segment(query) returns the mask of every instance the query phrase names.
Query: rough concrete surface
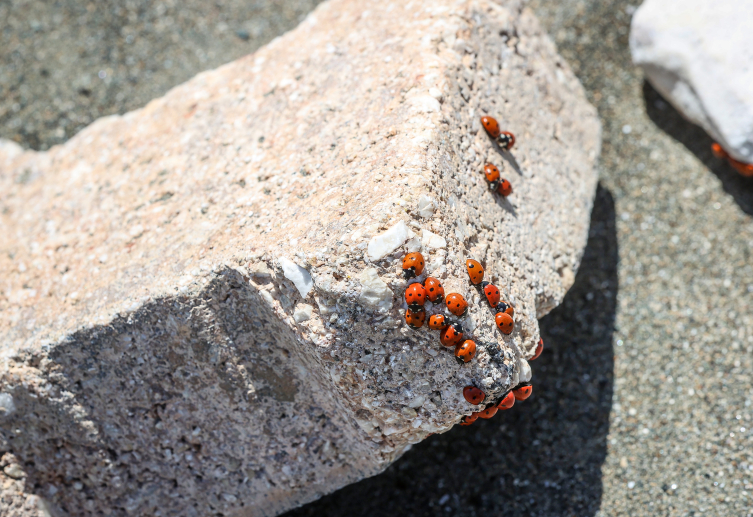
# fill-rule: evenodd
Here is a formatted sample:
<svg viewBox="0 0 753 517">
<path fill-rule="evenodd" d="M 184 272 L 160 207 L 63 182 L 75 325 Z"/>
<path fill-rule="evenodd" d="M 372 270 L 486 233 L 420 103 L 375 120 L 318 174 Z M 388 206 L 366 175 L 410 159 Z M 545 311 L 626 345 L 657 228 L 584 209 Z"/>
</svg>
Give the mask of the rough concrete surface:
<svg viewBox="0 0 753 517">
<path fill-rule="evenodd" d="M 310 500 L 354 480 L 377 473 L 430 433 L 446 431 L 475 408 L 462 399 L 462 387 L 475 383 L 493 399 L 520 381 L 539 336 L 537 320 L 558 304 L 573 281 L 584 248 L 596 180 L 594 166 L 600 145 L 599 124 L 578 83 L 521 2 L 386 2 L 365 11 L 359 1 L 339 0 L 321 5 L 301 26 L 254 54 L 197 77 L 135 112 L 97 121 L 63 145 L 40 154 L 4 144 L 0 151 L 2 222 L 0 268 L 7 272 L 0 308 L 4 358 L 0 426 L 3 470 L 12 487 L 2 500 L 10 512 L 31 504 L 70 514 L 269 515 Z M 401 255 L 422 248 L 429 272 L 472 303 L 463 323 L 481 347 L 473 363 L 460 367 L 429 330 L 409 331 L 403 322 Z M 494 330 L 492 316 L 466 281 L 464 258 L 479 258 L 516 308 L 516 332 L 503 338 Z M 478 116 L 493 113 L 519 138 L 511 154 L 504 152 L 479 128 Z M 487 189 L 480 170 L 489 159 L 500 165 L 515 189 L 510 199 L 495 198 Z"/>
<path fill-rule="evenodd" d="M 631 25 L 630 46 L 634 62 L 641 66 L 652 85 L 689 120 L 702 127 L 735 159 L 753 164 L 753 30 L 753 3 L 725 0 L 710 2 L 703 0 L 646 0 L 636 12 Z"/>
<path fill-rule="evenodd" d="M 574 284 L 562 304 L 539 322 L 547 348 L 535 365 L 536 391 L 528 403 L 491 420 L 428 438 L 380 475 L 355 484 L 285 516 L 485 516 L 605 517 L 610 516 L 695 516 L 736 517 L 753 515 L 753 319 L 748 308 L 753 306 L 753 218 L 753 183 L 710 154 L 711 138 L 684 119 L 645 82 L 641 70 L 632 64 L 627 38 L 635 4 L 624 0 L 536 0 L 529 3 L 585 87 L 605 129 L 600 166 L 600 190 L 595 203 L 590 240 Z"/>
</svg>

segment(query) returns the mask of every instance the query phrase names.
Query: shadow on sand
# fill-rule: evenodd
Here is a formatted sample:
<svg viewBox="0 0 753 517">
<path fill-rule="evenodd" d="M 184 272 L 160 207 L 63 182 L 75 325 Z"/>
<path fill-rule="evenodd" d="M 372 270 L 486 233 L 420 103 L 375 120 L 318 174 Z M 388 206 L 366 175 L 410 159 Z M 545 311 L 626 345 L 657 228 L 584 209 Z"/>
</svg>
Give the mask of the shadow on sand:
<svg viewBox="0 0 753 517">
<path fill-rule="evenodd" d="M 414 517 L 443 515 L 466 516 L 593 516 L 599 509 L 602 493 L 601 470 L 607 451 L 606 440 L 613 389 L 613 353 L 612 342 L 618 285 L 617 270 L 618 254 L 613 197 L 607 190 L 599 186 L 594 206 L 588 243 L 576 281 L 560 306 L 540 321 L 546 348 L 543 355 L 534 363 L 534 393 L 531 399 L 487 421 L 480 420 L 471 427 L 457 426 L 445 434 L 433 436 L 417 445 L 383 473 L 342 489 L 315 502 L 287 513 L 284 517 L 325 516 Z"/>
<path fill-rule="evenodd" d="M 650 119 L 663 131 L 682 144 L 690 151 L 710 170 L 721 180 L 724 191 L 731 196 L 745 213 L 753 216 L 753 178 L 746 178 L 737 173 L 725 160 L 715 158 L 711 151 L 712 139 L 703 129 L 688 121 L 647 82 L 644 82 L 643 91 L 646 111 Z"/>
</svg>

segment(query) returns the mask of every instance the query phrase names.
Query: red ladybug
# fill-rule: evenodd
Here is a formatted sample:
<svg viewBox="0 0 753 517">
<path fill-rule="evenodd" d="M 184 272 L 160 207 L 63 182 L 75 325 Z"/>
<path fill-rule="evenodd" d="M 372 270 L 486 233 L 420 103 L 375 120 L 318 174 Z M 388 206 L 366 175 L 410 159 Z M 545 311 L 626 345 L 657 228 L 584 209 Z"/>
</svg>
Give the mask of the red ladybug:
<svg viewBox="0 0 753 517">
<path fill-rule="evenodd" d="M 447 347 L 454 347 L 463 340 L 463 327 L 458 323 L 454 323 L 456 324 L 448 325 L 440 330 L 440 343 Z"/>
<path fill-rule="evenodd" d="M 445 315 L 437 314 L 430 316 L 428 324 L 428 328 L 435 330 L 440 330 L 446 326 L 447 326 Z"/>
<path fill-rule="evenodd" d="M 497 192 L 504 197 L 509 196 L 512 192 L 512 187 L 509 181 L 505 179 L 501 179 L 497 187 Z"/>
<path fill-rule="evenodd" d="M 483 290 L 487 300 L 491 307 L 496 307 L 500 300 L 500 294 L 499 289 L 494 285 L 486 282 L 482 284 L 483 286 Z"/>
<path fill-rule="evenodd" d="M 467 426 L 472 424 L 477 420 L 479 416 L 479 412 L 474 412 L 470 415 L 464 416 L 461 420 L 460 425 Z"/>
<path fill-rule="evenodd" d="M 424 269 L 424 258 L 419 252 L 413 252 L 406 255 L 403 260 L 402 266 L 405 277 L 407 279 L 421 275 Z"/>
<path fill-rule="evenodd" d="M 510 132 L 506 131 L 502 131 L 497 139 L 498 143 L 507 150 L 511 150 L 515 143 L 515 136 Z"/>
<path fill-rule="evenodd" d="M 413 283 L 405 290 L 405 299 L 408 306 L 409 310 L 416 312 L 424 310 L 423 306 L 426 300 L 426 292 L 423 286 L 417 283 Z"/>
<path fill-rule="evenodd" d="M 495 118 L 488 116 L 481 116 L 481 122 L 484 128 L 491 137 L 495 139 L 499 137 L 501 132 L 498 123 Z"/>
<path fill-rule="evenodd" d="M 433 303 L 442 302 L 444 295 L 444 290 L 440 282 L 435 278 L 431 277 L 427 277 L 423 283 L 426 293 L 427 298 Z"/>
<path fill-rule="evenodd" d="M 540 339 L 535 350 L 535 354 L 531 357 L 530 361 L 532 361 L 536 359 L 540 356 L 543 351 L 544 345 L 543 340 L 541 337 Z"/>
<path fill-rule="evenodd" d="M 422 327 L 425 321 L 426 317 L 426 312 L 423 310 L 417 311 L 415 312 L 407 308 L 405 315 L 405 319 L 407 324 L 411 327 L 415 329 Z"/>
<path fill-rule="evenodd" d="M 725 159 L 729 156 L 727 152 L 722 148 L 720 144 L 714 142 L 711 147 L 713 155 L 717 158 L 721 159 Z"/>
<path fill-rule="evenodd" d="M 502 410 L 506 410 L 512 408 L 516 400 L 513 391 L 509 391 L 497 406 L 498 409 Z"/>
<path fill-rule="evenodd" d="M 469 258 L 466 262 L 466 267 L 472 284 L 476 285 L 482 283 L 484 276 L 484 269 L 482 265 L 477 261 Z"/>
<path fill-rule="evenodd" d="M 711 147 L 712 148 L 712 152 L 716 158 L 722 159 L 726 159 L 730 165 L 740 174 L 747 177 L 753 176 L 753 164 L 748 164 L 739 161 L 733 158 L 717 143 L 713 143 Z"/>
<path fill-rule="evenodd" d="M 485 419 L 489 419 L 493 417 L 497 412 L 498 408 L 494 405 L 488 407 L 480 412 L 479 413 L 479 418 Z"/>
<path fill-rule="evenodd" d="M 476 351 L 476 345 L 474 341 L 470 340 L 465 340 L 455 348 L 455 356 L 461 364 L 470 362 L 475 355 Z"/>
<path fill-rule="evenodd" d="M 481 122 L 484 128 L 490 136 L 496 140 L 503 147 L 507 150 L 509 150 L 515 145 L 515 138 L 513 134 L 507 131 L 501 131 L 498 122 L 493 117 L 487 116 L 481 117 Z"/>
<path fill-rule="evenodd" d="M 512 333 L 514 326 L 514 321 L 512 317 L 508 314 L 503 312 L 498 312 L 495 317 L 495 322 L 500 331 L 504 334 L 508 335 Z"/>
<path fill-rule="evenodd" d="M 495 184 L 499 180 L 500 176 L 499 170 L 494 164 L 489 163 L 484 166 L 484 172 L 486 179 L 489 183 Z"/>
<path fill-rule="evenodd" d="M 445 303 L 448 310 L 453 314 L 459 317 L 463 316 L 466 312 L 468 308 L 468 304 L 462 295 L 455 293 L 450 293 L 445 299 Z"/>
<path fill-rule="evenodd" d="M 728 162 L 740 175 L 747 177 L 753 176 L 753 164 L 748 164 L 735 159 L 730 156 L 726 158 Z"/>
<path fill-rule="evenodd" d="M 474 386 L 468 386 L 463 389 L 463 395 L 466 400 L 471 404 L 476 405 L 482 403 L 485 398 L 484 392 L 478 388 Z"/>
<path fill-rule="evenodd" d="M 497 304 L 496 309 L 496 311 L 505 313 L 512 317 L 514 317 L 514 309 L 512 305 L 505 301 L 501 301 Z"/>
<path fill-rule="evenodd" d="M 532 386 L 529 384 L 523 384 L 513 390 L 514 396 L 517 401 L 523 401 L 530 397 L 532 393 Z"/>
</svg>

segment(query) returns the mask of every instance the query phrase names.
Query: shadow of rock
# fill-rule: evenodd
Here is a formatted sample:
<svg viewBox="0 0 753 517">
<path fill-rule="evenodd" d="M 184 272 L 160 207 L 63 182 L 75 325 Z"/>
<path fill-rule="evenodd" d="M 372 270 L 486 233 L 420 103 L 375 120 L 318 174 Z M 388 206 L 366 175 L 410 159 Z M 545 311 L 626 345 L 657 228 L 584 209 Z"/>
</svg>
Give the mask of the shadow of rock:
<svg viewBox="0 0 753 517">
<path fill-rule="evenodd" d="M 607 451 L 606 441 L 614 382 L 612 338 L 616 311 L 618 251 L 613 197 L 599 186 L 592 215 L 589 240 L 575 283 L 560 306 L 540 321 L 546 348 L 542 356 L 532 364 L 534 371 L 534 396 L 530 399 L 488 421 L 480 420 L 471 427 L 456 427 L 449 432 L 431 437 L 415 447 L 382 474 L 350 486 L 308 505 L 287 513 L 285 517 L 331 516 L 425 516 L 442 514 L 460 516 L 492 515 L 499 516 L 594 516 L 599 509 L 602 493 L 601 470 Z"/>
<path fill-rule="evenodd" d="M 724 160 L 714 157 L 711 151 L 712 139 L 703 129 L 687 120 L 646 81 L 644 81 L 643 90 L 646 111 L 650 119 L 663 131 L 682 144 L 690 151 L 710 170 L 719 178 L 725 191 L 734 198 L 736 202 L 745 213 L 753 216 L 753 178 L 745 178 L 738 173 Z"/>
</svg>

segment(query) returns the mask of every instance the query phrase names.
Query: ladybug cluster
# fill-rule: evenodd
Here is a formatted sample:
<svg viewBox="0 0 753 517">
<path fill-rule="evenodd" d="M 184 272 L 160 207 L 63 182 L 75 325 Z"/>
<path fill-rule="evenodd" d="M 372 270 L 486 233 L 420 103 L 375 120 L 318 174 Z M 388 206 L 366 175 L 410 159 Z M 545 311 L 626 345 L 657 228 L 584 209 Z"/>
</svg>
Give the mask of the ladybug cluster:
<svg viewBox="0 0 753 517">
<path fill-rule="evenodd" d="M 425 302 L 440 303 L 444 301 L 449 312 L 454 316 L 461 317 L 467 312 L 468 304 L 462 295 L 453 292 L 446 296 L 444 290 L 438 279 L 429 276 L 421 283 L 412 283 L 405 289 L 405 300 L 408 307 L 405 314 L 406 324 L 415 329 L 421 328 L 426 321 Z M 468 339 L 464 340 L 464 333 L 461 323 L 453 321 L 441 314 L 435 314 L 429 317 L 428 327 L 433 330 L 438 330 L 440 334 L 440 343 L 446 347 L 455 349 L 455 356 L 460 364 L 469 363 L 476 354 L 476 345 L 474 341 Z M 406 280 L 423 274 L 425 261 L 419 252 L 408 253 L 404 258 L 402 266 Z"/>
<path fill-rule="evenodd" d="M 500 410 L 506 410 L 512 408 L 516 401 L 523 401 L 530 397 L 532 393 L 532 385 L 529 383 L 520 383 L 499 398 L 489 401 L 485 406 L 483 410 L 476 412 L 462 418 L 460 425 L 467 426 L 475 422 L 478 418 L 487 419 L 491 418 Z M 480 389 L 474 386 L 466 386 L 463 391 L 463 395 L 466 401 L 474 405 L 479 405 L 484 403 L 487 399 L 486 394 Z M 535 360 L 540 356 L 543 350 L 543 339 L 540 338 L 534 355 L 530 360 Z"/>
<path fill-rule="evenodd" d="M 405 291 L 405 299 L 408 306 L 405 317 L 408 325 L 415 329 L 421 328 L 426 321 L 425 302 L 439 303 L 444 300 L 447 309 L 453 316 L 462 317 L 467 313 L 468 303 L 461 294 L 451 293 L 446 296 L 441 283 L 435 277 L 427 277 L 423 282 L 410 284 Z M 471 284 L 483 291 L 485 297 L 490 307 L 495 314 L 495 324 L 502 334 L 509 335 L 514 331 L 514 308 L 511 303 L 501 299 L 500 289 L 493 284 L 484 281 L 485 271 L 480 262 L 469 258 L 466 262 L 466 268 Z M 461 364 L 470 362 L 476 354 L 476 342 L 465 338 L 463 327 L 459 322 L 453 321 L 441 314 L 435 314 L 429 317 L 428 328 L 439 331 L 440 343 L 446 347 L 454 347 L 456 360 Z M 521 383 L 508 392 L 500 399 L 490 402 L 483 410 L 464 417 L 461 421 L 461 425 L 469 425 L 479 418 L 489 419 L 499 410 L 510 409 L 516 401 L 526 400 L 532 393 L 531 383 Z M 403 273 L 408 280 L 423 273 L 425 260 L 419 252 L 406 254 L 403 263 Z M 467 386 L 463 391 L 464 398 L 470 403 L 476 405 L 482 404 L 488 398 L 482 390 L 474 386 Z M 537 359 L 543 350 L 543 340 L 540 339 L 534 355 L 531 360 Z"/>
<path fill-rule="evenodd" d="M 515 138 L 512 133 L 505 131 L 501 131 L 497 120 L 489 116 L 483 116 L 480 121 L 487 133 L 504 149 L 508 151 L 515 145 Z M 512 187 L 510 183 L 507 179 L 501 178 L 499 170 L 495 165 L 489 163 L 484 166 L 484 174 L 491 190 L 496 192 L 505 198 L 512 193 Z"/>
<path fill-rule="evenodd" d="M 405 289 L 405 300 L 408 307 L 405 314 L 406 324 L 415 329 L 419 329 L 426 323 L 427 315 L 424 307 L 427 300 L 433 303 L 444 303 L 450 314 L 459 318 L 467 314 L 468 304 L 461 294 L 453 293 L 446 295 L 438 279 L 429 276 L 421 283 L 412 283 Z M 482 291 L 494 315 L 495 324 L 501 333 L 508 335 L 514 331 L 514 306 L 501 298 L 499 287 L 484 281 L 485 270 L 479 261 L 470 259 L 465 262 L 471 284 Z M 470 362 L 476 354 L 476 343 L 464 335 L 464 330 L 460 322 L 438 313 L 428 317 L 428 328 L 438 330 L 440 343 L 444 346 L 455 350 L 454 355 L 461 365 Z M 462 418 L 461 425 L 470 425 L 479 418 L 490 419 L 498 411 L 512 408 L 515 402 L 526 400 L 532 393 L 531 383 L 520 383 L 498 399 L 488 402 L 482 410 Z M 511 132 L 501 130 L 497 120 L 489 116 L 483 116 L 480 121 L 486 132 L 502 148 L 508 152 L 515 145 L 515 137 Z M 491 190 L 504 197 L 512 195 L 512 187 L 509 181 L 501 177 L 499 168 L 488 162 L 484 168 L 484 174 Z M 402 267 L 406 280 L 423 274 L 425 263 L 423 256 L 417 251 L 404 256 Z M 468 386 L 463 389 L 463 396 L 471 405 L 482 405 L 489 397 L 478 387 Z M 532 360 L 538 358 L 543 350 L 543 340 L 540 339 Z"/>
</svg>

